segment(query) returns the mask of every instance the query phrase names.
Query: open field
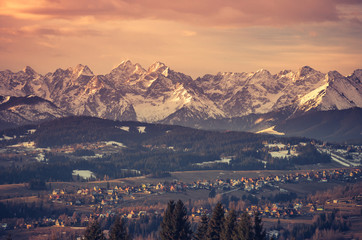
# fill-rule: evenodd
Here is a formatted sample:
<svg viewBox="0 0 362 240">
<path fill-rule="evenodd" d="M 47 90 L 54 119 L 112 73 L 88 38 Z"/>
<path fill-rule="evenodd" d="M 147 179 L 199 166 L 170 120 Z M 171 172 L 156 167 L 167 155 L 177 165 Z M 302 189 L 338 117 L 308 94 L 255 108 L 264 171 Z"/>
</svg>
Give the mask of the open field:
<svg viewBox="0 0 362 240">
<path fill-rule="evenodd" d="M 54 227 L 41 227 L 33 229 L 17 229 L 9 231 L 8 234 L 11 234 L 12 239 L 21 240 L 40 240 L 57 239 L 57 236 L 69 236 L 68 240 L 69 239 L 71 239 L 72 233 L 76 233 L 80 234 L 84 232 L 85 228 L 86 227 L 58 227 L 52 226 Z M 0 236 L 0 240 L 5 240 L 7 236 L 7 235 L 3 236 Z"/>
<path fill-rule="evenodd" d="M 155 178 L 144 176 L 100 181 L 78 182 L 52 182 L 46 183 L 48 190 L 37 191 L 28 189 L 27 184 L 16 184 L 0 185 L 0 203 L 4 204 L 13 202 L 18 203 L 34 203 L 41 202 L 46 209 L 52 209 L 60 215 L 44 215 L 53 218 L 41 225 L 33 224 L 37 219 L 25 219 L 26 225 L 15 225 L 19 228 L 15 229 L 12 220 L 5 220 L 12 225 L 6 232 L 12 234 L 14 239 L 48 239 L 51 234 L 67 234 L 76 231 L 84 231 L 84 228 L 57 227 L 45 227 L 55 225 L 55 221 L 65 212 L 70 218 L 75 211 L 77 215 L 90 216 L 96 214 L 123 214 L 128 218 L 130 212 L 138 213 L 142 211 L 160 216 L 166 207 L 169 200 L 182 200 L 191 211 L 194 219 L 200 218 L 200 209 L 205 208 L 206 212 L 220 200 L 227 207 L 232 207 L 245 210 L 252 214 L 253 209 L 257 209 L 263 213 L 264 226 L 268 229 L 275 226 L 279 219 L 282 227 L 289 228 L 301 223 L 311 224 L 314 216 L 324 212 L 329 213 L 336 209 L 343 215 L 353 217 L 353 228 L 346 232 L 346 236 L 354 236 L 362 233 L 356 226 L 360 227 L 361 215 L 361 207 L 356 199 L 349 198 L 351 201 L 344 201 L 345 195 L 339 195 L 340 201 L 333 202 L 334 197 L 329 199 L 328 204 L 326 200 L 318 201 L 306 197 L 317 192 L 348 184 L 348 182 L 356 182 L 354 190 L 358 196 L 361 175 L 359 169 L 339 169 L 339 171 L 327 171 L 335 177 L 322 180 L 321 168 L 317 170 L 312 168 L 307 170 L 296 170 L 284 171 L 280 170 L 250 171 L 236 171 L 216 170 L 202 171 L 170 172 L 171 177 Z M 299 212 L 289 213 L 290 206 L 301 203 L 303 205 Z M 216 192 L 216 198 L 208 198 L 212 188 Z M 260 182 L 262 187 L 250 189 L 249 185 L 259 186 Z M 85 226 L 78 223 L 65 226 Z M 272 212 L 272 208 L 275 203 L 279 205 Z M 141 215 L 137 215 L 129 219 L 138 219 Z M 243 178 L 242 183 L 233 185 Z M 349 179 L 349 175 L 358 177 Z M 270 177 L 262 180 L 258 177 Z M 274 200 L 278 196 L 284 199 Z M 304 175 L 297 175 L 293 173 L 301 173 Z M 291 193 L 296 193 L 290 199 Z M 31 229 L 26 229 L 28 223 Z M 99 195 L 102 199 L 96 199 Z M 285 198 L 290 200 L 286 203 Z M 175 187 L 172 191 L 171 186 Z M 323 208 L 318 210 L 317 207 Z"/>
</svg>

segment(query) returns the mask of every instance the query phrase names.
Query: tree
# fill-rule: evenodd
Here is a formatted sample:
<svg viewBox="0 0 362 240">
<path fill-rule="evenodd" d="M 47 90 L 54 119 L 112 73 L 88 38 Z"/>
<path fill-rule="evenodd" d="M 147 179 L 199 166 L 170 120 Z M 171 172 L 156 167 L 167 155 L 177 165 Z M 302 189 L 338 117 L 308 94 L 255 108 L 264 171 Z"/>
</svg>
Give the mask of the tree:
<svg viewBox="0 0 362 240">
<path fill-rule="evenodd" d="M 130 238 L 127 232 L 126 225 L 125 221 L 118 216 L 117 216 L 115 221 L 112 226 L 109 233 L 109 239 L 112 240 L 129 240 Z"/>
<path fill-rule="evenodd" d="M 231 210 L 228 214 L 225 219 L 224 225 L 221 234 L 221 240 L 228 240 L 232 239 L 232 236 L 235 235 L 236 228 L 236 224 L 237 216 L 235 211 L 233 210 Z"/>
<path fill-rule="evenodd" d="M 173 214 L 173 224 L 175 240 L 187 240 L 191 239 L 192 230 L 191 232 L 191 230 L 189 220 L 188 222 L 187 210 L 184 204 L 181 200 L 178 200 L 175 207 Z"/>
<path fill-rule="evenodd" d="M 103 232 L 100 225 L 98 221 L 94 220 L 90 222 L 85 231 L 84 235 L 84 239 L 87 240 L 105 240 L 105 238 L 103 234 Z"/>
<path fill-rule="evenodd" d="M 224 215 L 224 210 L 220 202 L 218 203 L 217 203 L 213 210 L 211 219 L 210 219 L 207 232 L 207 236 L 206 239 L 209 240 L 219 240 L 220 238 L 223 225 Z"/>
<path fill-rule="evenodd" d="M 186 240 L 191 239 L 191 234 L 192 234 L 189 221 L 188 222 L 187 210 L 185 206 L 181 200 L 180 200 L 175 204 L 173 200 L 169 202 L 166 210 L 164 216 L 161 226 L 160 236 L 162 240 Z"/>
<path fill-rule="evenodd" d="M 255 212 L 254 215 L 254 240 L 265 240 L 266 238 L 266 233 L 264 229 L 263 230 L 263 226 L 260 214 L 259 212 Z"/>
<path fill-rule="evenodd" d="M 212 188 L 210 192 L 209 193 L 209 198 L 214 198 L 216 196 L 216 192 L 215 188 Z"/>
<path fill-rule="evenodd" d="M 174 232 L 172 223 L 173 213 L 175 208 L 175 204 L 173 200 L 170 200 L 167 207 L 163 217 L 163 220 L 161 224 L 160 236 L 161 240 L 173 240 L 174 238 Z"/>
<path fill-rule="evenodd" d="M 201 222 L 199 223 L 195 234 L 194 237 L 195 240 L 206 240 L 206 236 L 208 227 L 208 223 L 209 219 L 206 215 L 207 214 L 203 214 L 201 218 Z"/>
<path fill-rule="evenodd" d="M 241 215 L 241 220 L 238 225 L 237 228 L 236 234 L 234 235 L 232 239 L 235 240 L 253 240 L 253 229 L 251 217 L 245 212 Z"/>
</svg>

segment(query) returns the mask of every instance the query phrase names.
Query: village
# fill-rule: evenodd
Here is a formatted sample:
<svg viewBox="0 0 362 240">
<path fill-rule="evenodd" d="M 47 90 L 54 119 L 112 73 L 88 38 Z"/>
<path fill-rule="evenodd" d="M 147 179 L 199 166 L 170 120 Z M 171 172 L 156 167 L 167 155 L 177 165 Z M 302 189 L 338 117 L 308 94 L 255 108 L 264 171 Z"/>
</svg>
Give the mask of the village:
<svg viewBox="0 0 362 240">
<path fill-rule="evenodd" d="M 40 219 L 19 219 L 12 221 L 3 220 L 1 224 L 2 230 L 25 228 L 29 229 L 38 227 L 51 226 L 62 227 L 66 226 L 85 227 L 92 218 L 103 219 L 120 214 L 131 221 L 136 221 L 143 217 L 161 217 L 163 212 L 163 205 L 142 207 L 143 202 L 155 196 L 164 196 L 172 199 L 173 194 L 176 199 L 181 194 L 193 195 L 200 191 L 204 191 L 204 203 L 222 201 L 222 196 L 239 192 L 244 194 L 241 201 L 229 202 L 228 208 L 245 211 L 251 215 L 258 210 L 264 218 L 287 219 L 302 217 L 312 218 L 316 214 L 340 208 L 362 208 L 362 194 L 352 198 L 346 198 L 328 199 L 324 202 L 308 200 L 307 198 L 300 197 L 278 202 L 266 201 L 262 193 L 269 192 L 279 193 L 286 195 L 290 192 L 282 187 L 286 184 L 302 184 L 347 183 L 353 183 L 362 181 L 362 172 L 360 168 L 345 168 L 314 171 L 304 171 L 278 175 L 273 175 L 253 178 L 243 177 L 235 179 L 228 179 L 200 180 L 188 183 L 176 180 L 155 183 L 143 183 L 139 185 L 129 185 L 106 182 L 106 186 L 101 187 L 97 185 L 90 187 L 85 187 L 74 190 L 62 189 L 54 189 L 46 195 L 40 197 L 45 199 L 47 203 L 55 208 L 66 207 L 72 210 L 70 215 L 63 214 L 58 217 L 45 216 Z M 202 214 L 210 214 L 210 205 L 198 204 L 195 200 L 193 204 L 189 203 L 189 213 L 192 221 L 199 222 Z M 259 198 L 265 201 L 252 201 Z"/>
</svg>

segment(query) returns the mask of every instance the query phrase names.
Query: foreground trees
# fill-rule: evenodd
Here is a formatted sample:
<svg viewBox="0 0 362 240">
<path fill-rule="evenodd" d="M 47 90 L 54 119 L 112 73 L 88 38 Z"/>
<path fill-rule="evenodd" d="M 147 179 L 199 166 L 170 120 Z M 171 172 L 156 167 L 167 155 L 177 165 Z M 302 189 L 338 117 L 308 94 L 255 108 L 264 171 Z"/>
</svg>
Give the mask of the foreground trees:
<svg viewBox="0 0 362 240">
<path fill-rule="evenodd" d="M 84 239 L 87 240 L 105 240 L 102 229 L 98 221 L 94 220 L 90 222 L 90 223 L 86 229 L 84 235 Z"/>
<path fill-rule="evenodd" d="M 160 236 L 161 240 L 186 240 L 191 239 L 191 234 L 192 234 L 190 226 L 190 222 L 188 221 L 187 210 L 182 201 L 180 200 L 175 204 L 173 200 L 169 202 L 166 210 L 164 216 L 161 226 Z"/>
<path fill-rule="evenodd" d="M 241 216 L 241 220 L 238 222 L 238 213 L 233 210 L 226 212 L 221 203 L 217 203 L 213 210 L 210 219 L 206 214 L 202 215 L 200 224 L 199 222 L 196 232 L 193 234 L 191 230 L 191 225 L 188 219 L 187 209 L 182 201 L 178 200 L 176 203 L 170 200 L 164 214 L 159 233 L 159 239 L 164 240 L 242 240 L 266 240 L 266 234 L 262 224 L 260 214 L 256 212 L 253 219 L 250 215 L 244 212 Z M 109 231 L 109 240 L 130 240 L 131 238 L 128 233 L 125 221 L 118 216 Z M 98 221 L 94 220 L 90 222 L 90 223 L 84 233 L 84 239 L 89 240 L 102 240 L 106 239 L 104 235 L 101 227 Z"/>
<path fill-rule="evenodd" d="M 109 240 L 129 240 L 131 239 L 127 233 L 126 224 L 123 219 L 122 219 L 118 216 L 117 216 L 115 221 L 111 227 L 110 231 L 109 232 Z M 94 220 L 89 223 L 89 224 L 84 233 L 84 239 L 87 240 L 104 240 L 106 239 L 103 233 L 103 231 L 99 222 L 95 220 Z"/>
<path fill-rule="evenodd" d="M 117 216 L 115 221 L 112 226 L 109 233 L 109 239 L 112 240 L 129 240 L 130 238 L 127 232 L 126 225 L 125 221 L 118 216 Z"/>
<path fill-rule="evenodd" d="M 237 222 L 238 215 L 233 209 L 226 214 L 224 209 L 220 203 L 216 204 L 212 212 L 210 219 L 204 214 L 201 218 L 201 222 L 198 224 L 197 229 L 192 238 L 191 235 L 190 224 L 187 217 L 187 210 L 180 199 L 175 205 L 175 201 L 170 201 L 165 212 L 160 232 L 160 239 L 165 240 L 179 240 L 183 239 L 206 240 L 267 240 L 265 231 L 261 222 L 261 218 L 259 213 L 254 213 L 254 219 L 246 213 L 241 214 L 241 220 Z"/>
</svg>

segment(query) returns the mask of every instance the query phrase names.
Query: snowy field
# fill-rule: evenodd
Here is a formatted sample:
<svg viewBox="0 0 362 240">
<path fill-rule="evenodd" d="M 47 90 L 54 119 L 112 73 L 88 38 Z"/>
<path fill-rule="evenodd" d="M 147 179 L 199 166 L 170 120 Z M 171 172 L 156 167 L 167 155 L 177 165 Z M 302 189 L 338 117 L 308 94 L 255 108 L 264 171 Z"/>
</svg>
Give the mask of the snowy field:
<svg viewBox="0 0 362 240">
<path fill-rule="evenodd" d="M 298 156 L 298 154 L 294 151 L 290 151 L 290 153 L 288 156 L 288 150 L 280 150 L 282 151 L 269 152 L 273 158 L 286 158 L 284 157 L 288 158 L 294 156 Z"/>
<path fill-rule="evenodd" d="M 91 179 L 89 178 L 95 177 L 94 173 L 88 170 L 73 170 L 72 175 L 77 176 L 78 174 L 81 178 L 86 179 Z"/>
<path fill-rule="evenodd" d="M 126 146 L 122 143 L 114 141 L 104 141 L 104 142 L 106 145 L 117 146 L 125 148 L 128 146 Z"/>
<path fill-rule="evenodd" d="M 129 132 L 130 127 L 128 126 L 116 126 L 116 128 L 121 129 L 121 130 Z"/>
<path fill-rule="evenodd" d="M 199 163 L 194 164 L 198 166 L 203 166 L 213 164 L 219 163 L 230 164 L 230 161 L 233 159 L 231 158 L 222 158 L 219 160 L 210 161 Z"/>
</svg>

